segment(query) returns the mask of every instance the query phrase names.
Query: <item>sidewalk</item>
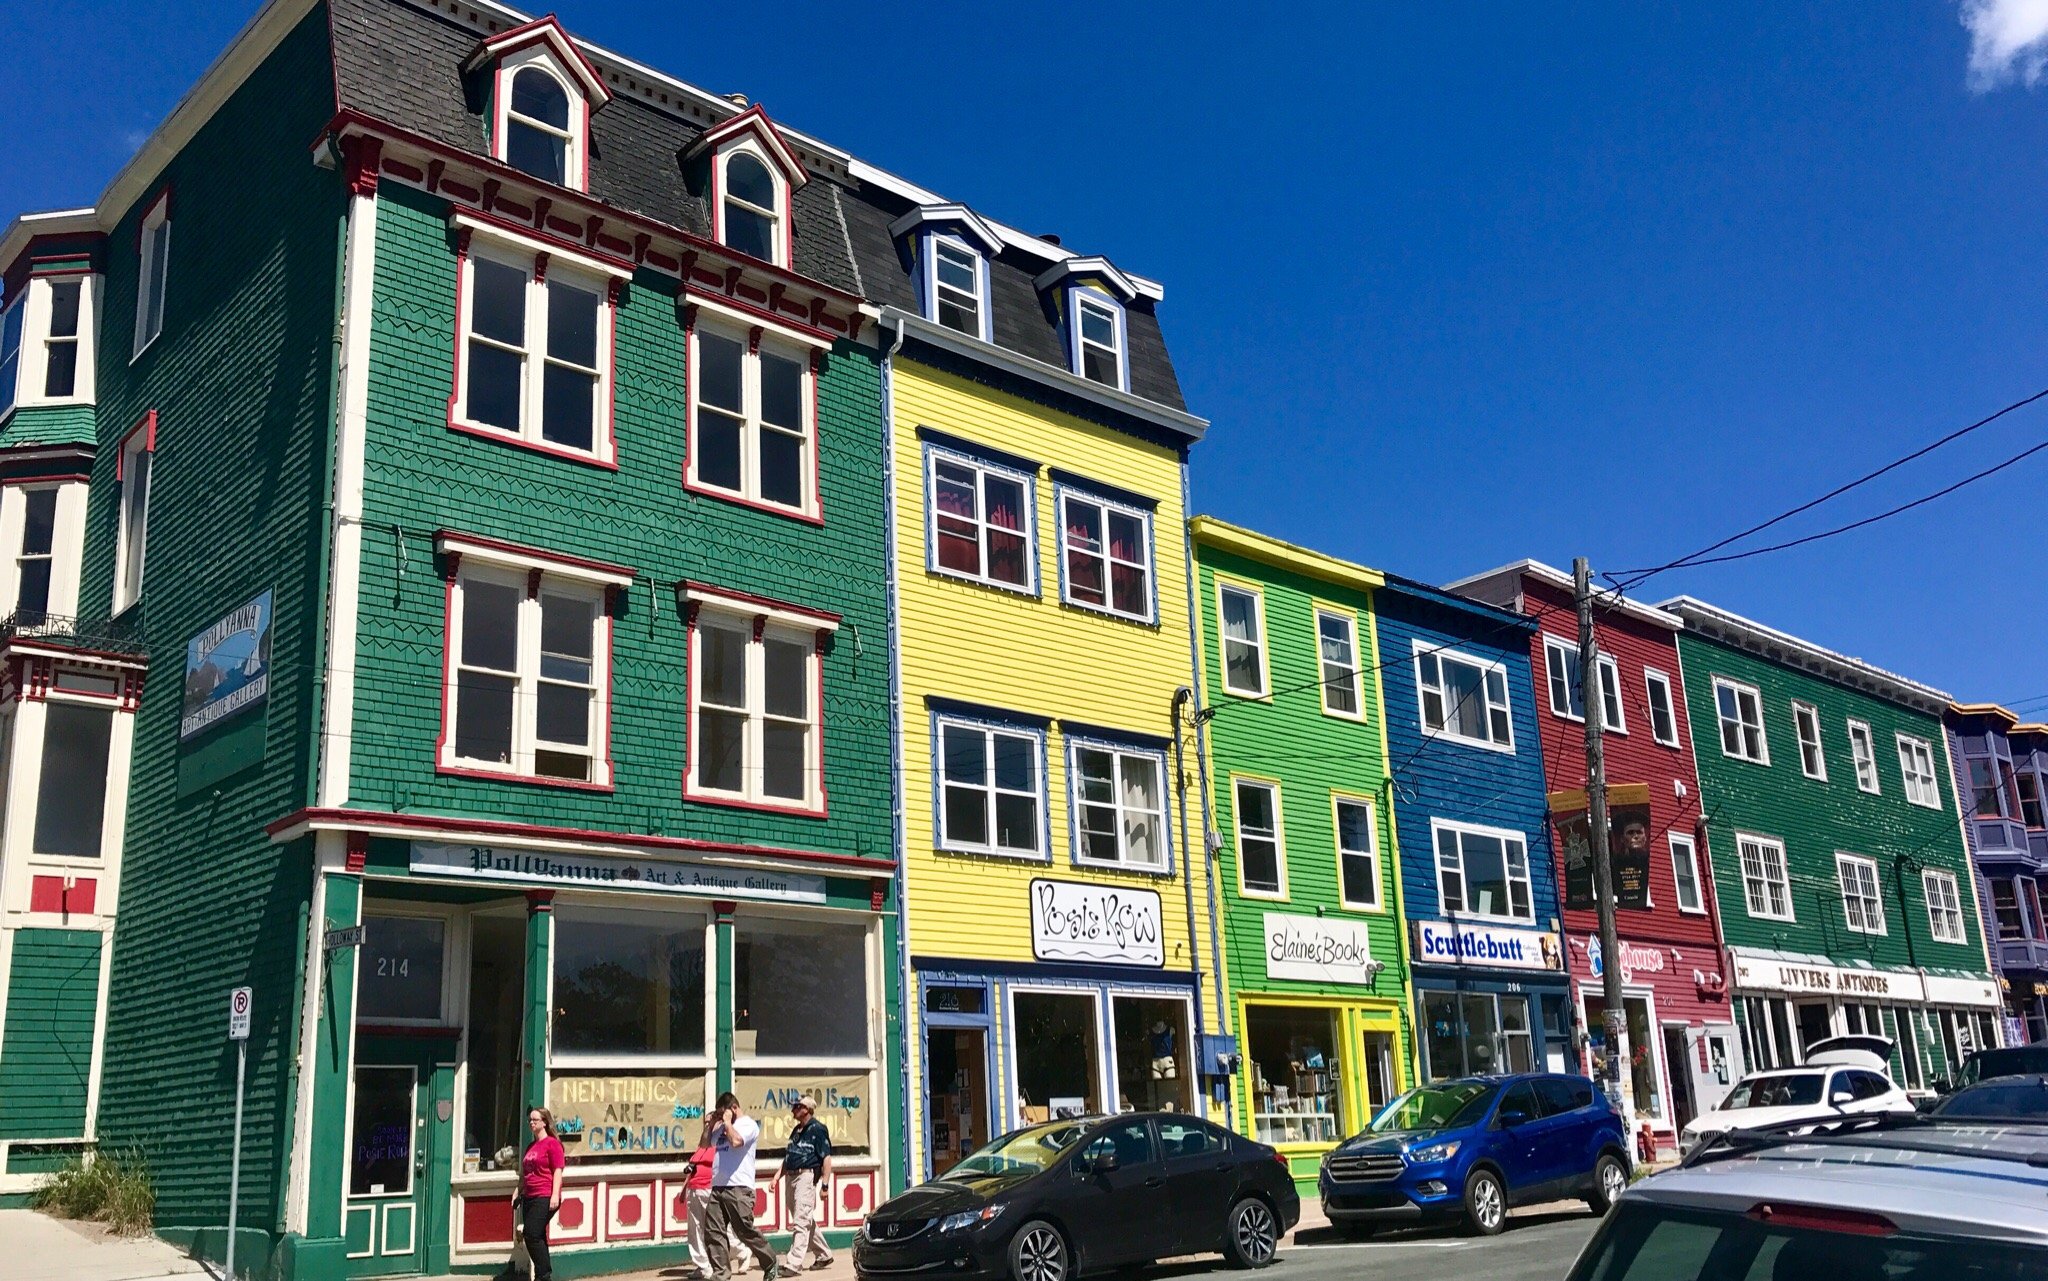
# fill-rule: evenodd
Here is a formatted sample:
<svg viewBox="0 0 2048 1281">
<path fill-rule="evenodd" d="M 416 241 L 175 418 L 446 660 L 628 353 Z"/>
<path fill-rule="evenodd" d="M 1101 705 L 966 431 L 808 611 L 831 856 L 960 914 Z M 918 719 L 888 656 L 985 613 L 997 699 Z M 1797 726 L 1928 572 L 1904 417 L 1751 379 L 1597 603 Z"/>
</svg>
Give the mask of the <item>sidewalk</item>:
<svg viewBox="0 0 2048 1281">
<path fill-rule="evenodd" d="M 11 1281 L 153 1281 L 158 1278 L 209 1275 L 199 1263 L 182 1255 L 175 1247 L 152 1237 L 116 1237 L 92 1224 L 56 1219 L 32 1210 L 0 1210 L 0 1256 L 9 1262 L 1 1271 Z"/>
</svg>

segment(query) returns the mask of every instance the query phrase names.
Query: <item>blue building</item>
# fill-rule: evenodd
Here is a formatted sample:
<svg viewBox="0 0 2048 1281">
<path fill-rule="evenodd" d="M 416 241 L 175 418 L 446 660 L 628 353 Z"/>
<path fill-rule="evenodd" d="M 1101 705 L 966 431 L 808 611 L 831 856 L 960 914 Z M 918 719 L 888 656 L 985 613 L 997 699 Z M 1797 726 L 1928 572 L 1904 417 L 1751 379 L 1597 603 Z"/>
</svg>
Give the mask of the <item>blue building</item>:
<svg viewBox="0 0 2048 1281">
<path fill-rule="evenodd" d="M 1560 904 L 1548 829 L 1545 784 L 1529 655 L 1536 621 L 1390 575 L 1377 597 L 1379 646 L 1397 832 L 1413 981 L 1419 1069 L 1425 1080 L 1482 1072 L 1565 1069 L 1572 1062 L 1568 986 L 1560 944 Z"/>
</svg>

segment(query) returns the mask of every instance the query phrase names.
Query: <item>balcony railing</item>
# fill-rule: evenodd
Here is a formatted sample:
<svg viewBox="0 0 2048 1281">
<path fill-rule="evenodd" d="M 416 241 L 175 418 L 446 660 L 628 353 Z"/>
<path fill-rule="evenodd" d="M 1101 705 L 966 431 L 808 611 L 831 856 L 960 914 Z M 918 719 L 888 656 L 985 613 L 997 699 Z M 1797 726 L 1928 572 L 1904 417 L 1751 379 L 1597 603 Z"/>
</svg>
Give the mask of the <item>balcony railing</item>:
<svg viewBox="0 0 2048 1281">
<path fill-rule="evenodd" d="M 80 649 L 140 658 L 149 656 L 142 630 L 141 610 L 137 606 L 116 617 L 64 616 L 41 611 L 18 611 L 0 619 L 0 642 L 33 641 Z"/>
</svg>

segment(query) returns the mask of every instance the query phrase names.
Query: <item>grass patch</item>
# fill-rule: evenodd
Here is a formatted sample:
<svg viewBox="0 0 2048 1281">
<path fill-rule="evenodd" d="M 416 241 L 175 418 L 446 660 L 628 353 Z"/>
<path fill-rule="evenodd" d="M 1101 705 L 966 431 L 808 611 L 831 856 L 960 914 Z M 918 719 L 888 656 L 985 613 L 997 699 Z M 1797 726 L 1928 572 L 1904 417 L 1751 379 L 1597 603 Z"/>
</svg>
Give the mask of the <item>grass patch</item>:
<svg viewBox="0 0 2048 1281">
<path fill-rule="evenodd" d="M 31 1198 L 31 1206 L 60 1217 L 96 1221 L 119 1235 L 143 1235 L 151 1230 L 154 1204 L 154 1186 L 146 1163 L 139 1150 L 116 1153 L 86 1153 L 68 1159 Z"/>
</svg>

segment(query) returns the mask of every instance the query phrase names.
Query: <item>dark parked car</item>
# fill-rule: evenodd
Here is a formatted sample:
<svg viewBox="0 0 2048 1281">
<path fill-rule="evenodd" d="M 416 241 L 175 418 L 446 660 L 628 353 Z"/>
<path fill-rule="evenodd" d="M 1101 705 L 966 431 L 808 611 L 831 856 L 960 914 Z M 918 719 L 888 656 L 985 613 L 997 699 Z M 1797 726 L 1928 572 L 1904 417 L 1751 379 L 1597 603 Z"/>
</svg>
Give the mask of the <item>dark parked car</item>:
<svg viewBox="0 0 2048 1281">
<path fill-rule="evenodd" d="M 1929 1109 L 1932 1114 L 1948 1119 L 1988 1119 L 2048 1121 L 2048 1075 L 2029 1075 L 1995 1076 L 1945 1095 Z"/>
<path fill-rule="evenodd" d="M 1465 1078 L 1420 1087 L 1395 1099 L 1360 1133 L 1326 1155 L 1318 1178 L 1322 1207 L 1331 1221 L 1355 1236 L 1379 1226 L 1459 1218 L 1478 1235 L 1499 1233 L 1512 1206 L 1569 1198 L 1584 1198 L 1596 1212 L 1604 1212 L 1629 1185 L 1631 1163 L 1621 1120 L 1591 1081 L 1584 1077 L 1536 1073 Z"/>
<path fill-rule="evenodd" d="M 859 1277 L 1012 1278 L 1016 1281 L 1068 1281 L 1085 1273 L 1149 1263 L 1163 1257 L 1221 1251 L 1233 1266 L 1258 1269 L 1273 1261 L 1279 1241 L 1299 1220 L 1300 1202 L 1284 1160 L 1271 1148 L 1189 1115 L 1158 1113 L 1057 1120 L 1009 1133 L 980 1149 L 936 1179 L 908 1190 L 880 1206 L 867 1218 L 853 1247 Z"/>
<path fill-rule="evenodd" d="M 2020 1075 L 2048 1073 L 2048 1044 L 2032 1044 L 1981 1050 L 1968 1055 L 1950 1086 L 1958 1091 L 1984 1080 Z M 1937 1082 L 1937 1089 L 1945 1083 Z"/>
</svg>

